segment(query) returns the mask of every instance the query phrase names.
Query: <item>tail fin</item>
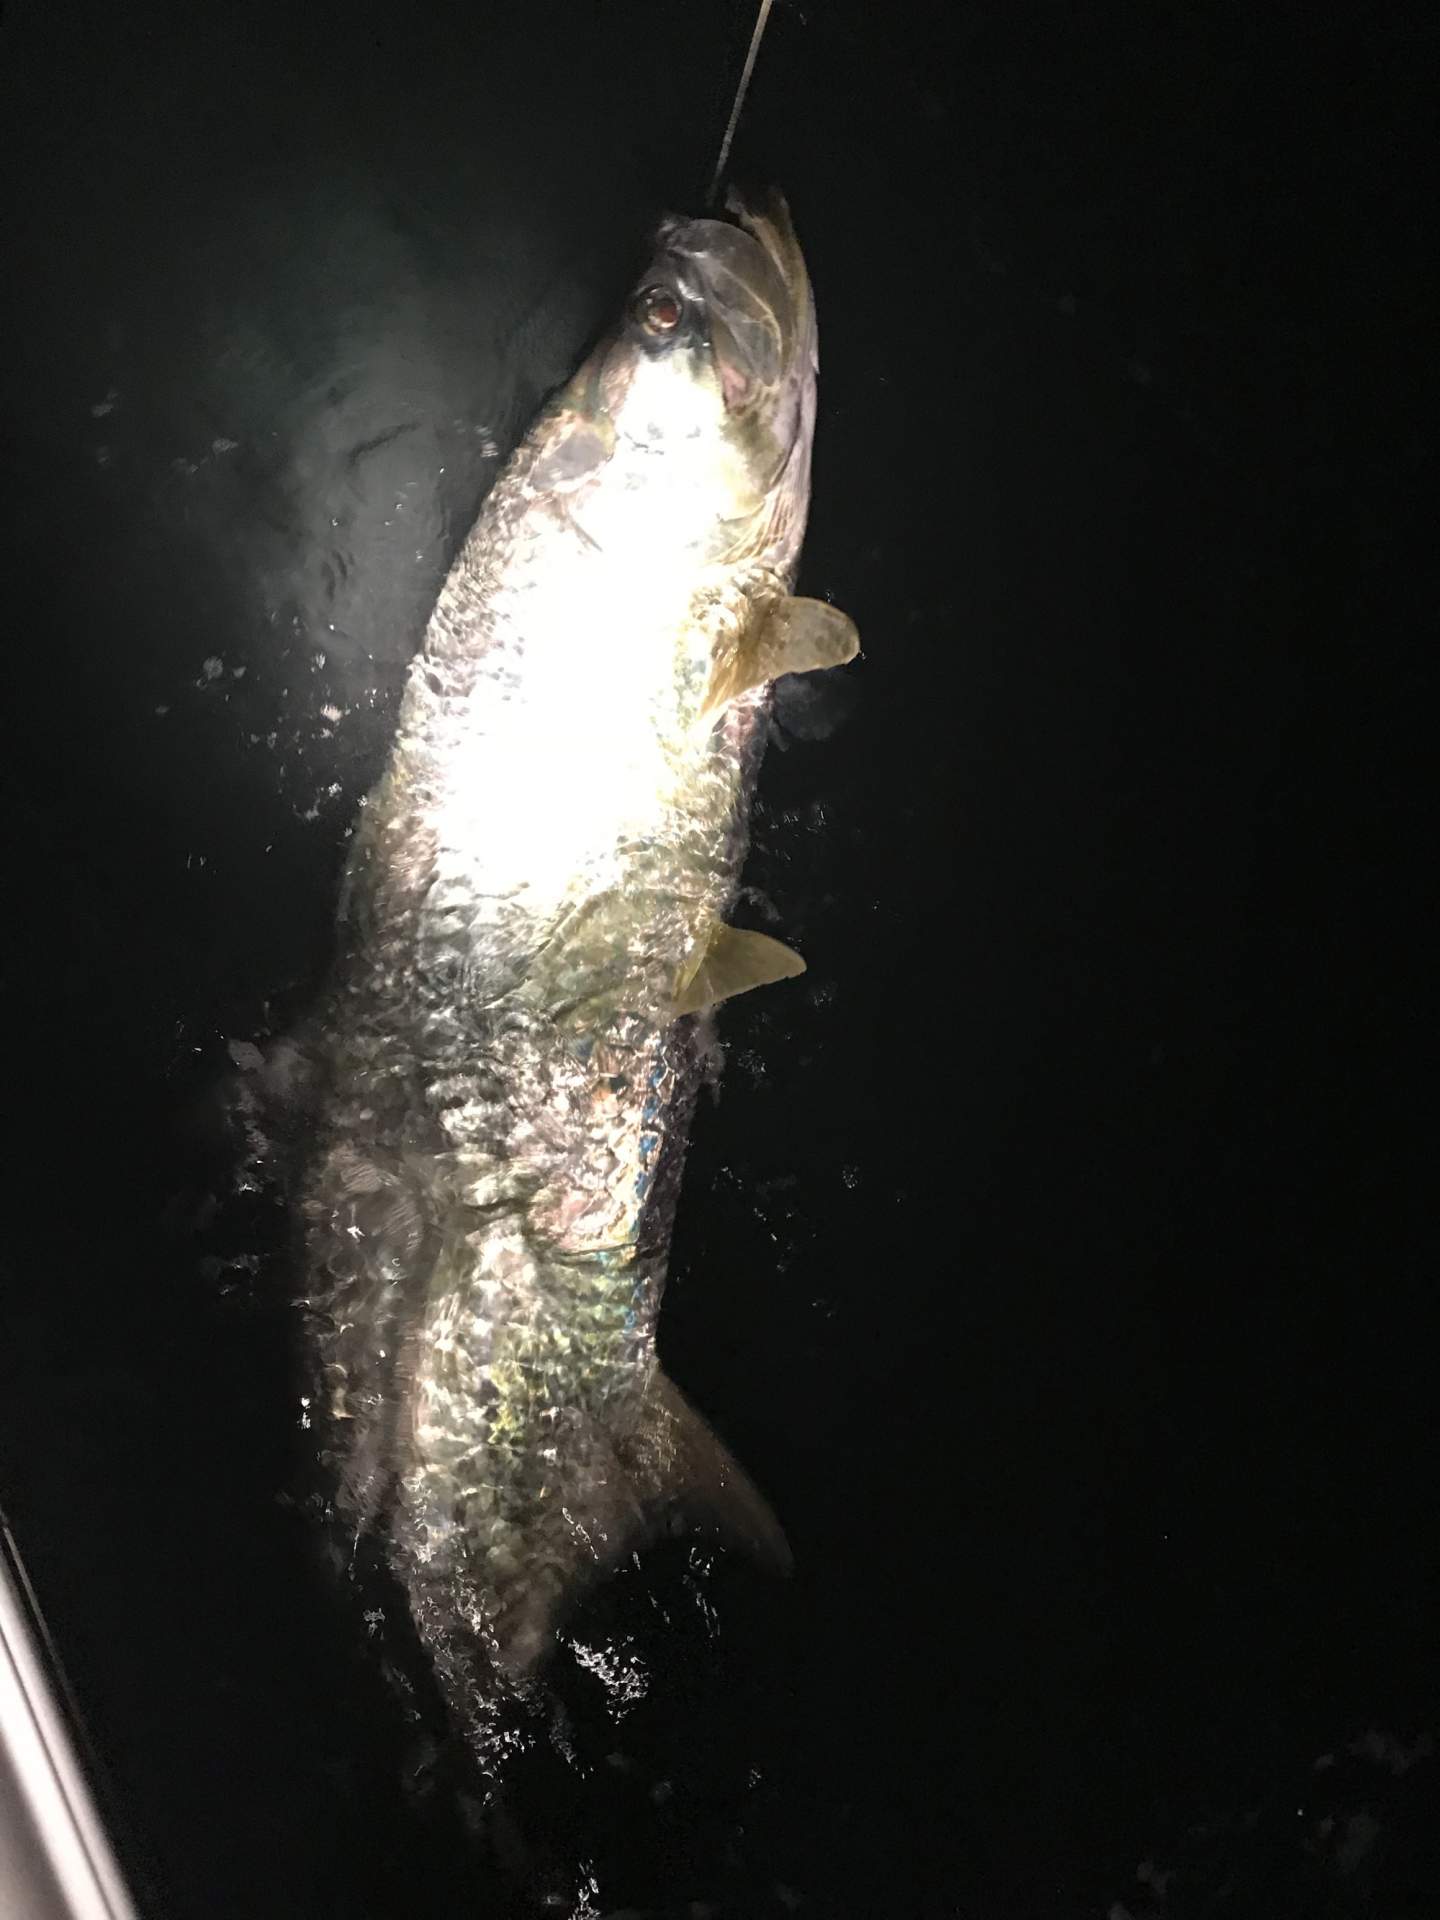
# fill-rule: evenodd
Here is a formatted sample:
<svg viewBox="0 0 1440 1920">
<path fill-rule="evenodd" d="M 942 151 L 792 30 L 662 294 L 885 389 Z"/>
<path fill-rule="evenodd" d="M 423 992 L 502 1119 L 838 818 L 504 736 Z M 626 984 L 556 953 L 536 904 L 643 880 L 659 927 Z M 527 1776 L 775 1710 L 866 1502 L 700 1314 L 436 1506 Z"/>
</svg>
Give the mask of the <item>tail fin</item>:
<svg viewBox="0 0 1440 1920">
<path fill-rule="evenodd" d="M 699 1413 L 686 1400 L 674 1383 L 657 1368 L 646 1391 L 638 1421 L 615 1448 L 653 1528 L 678 1531 L 688 1526 L 745 1551 L 772 1572 L 789 1573 L 794 1560 L 782 1530 L 767 1501 Z"/>
<path fill-rule="evenodd" d="M 453 1539 L 437 1553 L 422 1516 L 409 1511 L 404 1494 L 390 1521 L 390 1561 L 407 1592 L 414 1624 L 433 1661 L 444 1693 L 475 1741 L 489 1738 L 472 1667 L 476 1652 L 482 1650 L 496 1676 L 522 1689 L 552 1648 L 557 1628 L 588 1589 L 648 1539 L 693 1529 L 747 1552 L 774 1573 L 790 1571 L 791 1551 L 767 1502 L 698 1413 L 657 1368 L 623 1434 L 577 1413 L 546 1428 L 549 1493 L 514 1524 L 510 1539 L 493 1552 L 458 1528 Z"/>
</svg>

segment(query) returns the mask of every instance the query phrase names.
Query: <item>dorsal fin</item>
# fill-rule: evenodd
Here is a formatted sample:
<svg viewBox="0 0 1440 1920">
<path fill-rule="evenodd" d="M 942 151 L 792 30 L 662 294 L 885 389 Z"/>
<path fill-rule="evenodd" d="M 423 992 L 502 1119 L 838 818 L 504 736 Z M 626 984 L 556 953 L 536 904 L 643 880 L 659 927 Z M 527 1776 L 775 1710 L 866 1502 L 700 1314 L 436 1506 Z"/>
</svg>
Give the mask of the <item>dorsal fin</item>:
<svg viewBox="0 0 1440 1920">
<path fill-rule="evenodd" d="M 687 976 L 682 979 L 673 1008 L 679 1014 L 699 1012 L 746 991 L 804 973 L 805 960 L 781 942 L 757 931 L 733 928 L 717 921 Z"/>
<path fill-rule="evenodd" d="M 851 619 L 827 602 L 787 596 L 764 618 L 753 621 L 734 650 L 715 662 L 700 715 L 708 719 L 741 694 L 789 673 L 802 673 L 842 665 L 853 659 L 859 651 L 859 636 Z"/>
</svg>

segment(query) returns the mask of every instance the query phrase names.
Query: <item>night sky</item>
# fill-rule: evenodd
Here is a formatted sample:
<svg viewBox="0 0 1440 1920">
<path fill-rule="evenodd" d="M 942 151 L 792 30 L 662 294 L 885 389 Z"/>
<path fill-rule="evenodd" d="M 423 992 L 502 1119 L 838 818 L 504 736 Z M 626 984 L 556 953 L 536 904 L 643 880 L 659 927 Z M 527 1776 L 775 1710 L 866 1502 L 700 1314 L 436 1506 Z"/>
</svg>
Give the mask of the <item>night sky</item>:
<svg viewBox="0 0 1440 1920">
<path fill-rule="evenodd" d="M 807 955 L 808 974 L 726 1010 L 724 1085 L 697 1119 L 661 1333 L 665 1361 L 773 1497 L 798 1563 L 783 1586 L 709 1551 L 664 1547 L 591 1604 L 582 1627 L 641 1647 L 653 1684 L 626 1718 L 576 1694 L 577 1763 L 522 1768 L 503 1844 L 433 1718 L 410 1716 L 304 1512 L 294 1266 L 276 1201 L 233 1191 L 216 1094 L 238 1043 L 285 1033 L 322 980 L 348 826 L 383 762 L 402 675 L 448 565 L 505 453 L 625 296 L 660 211 L 699 211 L 754 16 L 746 6 L 544 4 L 410 9 L 9 6 L 0 35 L 7 1084 L 11 1131 L 0 1269 L 0 1491 L 80 1707 L 107 1812 L 144 1913 L 184 1920 L 420 1920 L 536 1914 L 1012 1920 L 1420 1920 L 1440 1913 L 1436 1473 L 1432 822 L 1434 307 L 1428 252 L 1435 28 L 1422 10 L 1330 7 L 776 4 L 735 147 L 735 176 L 785 188 L 814 278 L 823 346 L 813 505 L 800 586 L 855 618 L 861 660 L 780 705 L 754 820 L 751 915 Z"/>
</svg>

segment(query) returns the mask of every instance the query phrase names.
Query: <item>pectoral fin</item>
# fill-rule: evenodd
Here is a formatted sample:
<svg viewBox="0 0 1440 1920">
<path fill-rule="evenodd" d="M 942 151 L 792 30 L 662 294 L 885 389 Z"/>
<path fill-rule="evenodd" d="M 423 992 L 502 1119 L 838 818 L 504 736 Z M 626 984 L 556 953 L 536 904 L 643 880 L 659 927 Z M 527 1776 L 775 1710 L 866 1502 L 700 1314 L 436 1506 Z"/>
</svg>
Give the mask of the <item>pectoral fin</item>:
<svg viewBox="0 0 1440 1920">
<path fill-rule="evenodd" d="M 784 944 L 759 932 L 733 928 L 717 922 L 695 965 L 680 986 L 675 999 L 675 1011 L 682 1014 L 698 1012 L 748 990 L 786 978 L 796 977 L 806 969 L 804 959 Z"/>
<path fill-rule="evenodd" d="M 789 1573 L 793 1563 L 789 1545 L 767 1502 L 701 1416 L 658 1368 L 647 1388 L 638 1419 L 624 1439 L 616 1442 L 616 1451 L 644 1508 L 662 1524 L 690 1526 L 743 1550 L 772 1572 Z"/>
<path fill-rule="evenodd" d="M 530 483 L 538 491 L 564 494 L 576 488 L 608 462 L 614 451 L 615 431 L 605 416 L 594 419 L 573 415 L 553 430 L 530 472 Z"/>
<path fill-rule="evenodd" d="M 807 672 L 842 665 L 853 659 L 859 651 L 859 637 L 853 622 L 830 603 L 791 596 L 778 604 L 764 620 L 753 622 L 734 651 L 716 661 L 702 709 L 702 716 L 712 715 L 746 691 L 766 685 L 783 674 Z"/>
</svg>

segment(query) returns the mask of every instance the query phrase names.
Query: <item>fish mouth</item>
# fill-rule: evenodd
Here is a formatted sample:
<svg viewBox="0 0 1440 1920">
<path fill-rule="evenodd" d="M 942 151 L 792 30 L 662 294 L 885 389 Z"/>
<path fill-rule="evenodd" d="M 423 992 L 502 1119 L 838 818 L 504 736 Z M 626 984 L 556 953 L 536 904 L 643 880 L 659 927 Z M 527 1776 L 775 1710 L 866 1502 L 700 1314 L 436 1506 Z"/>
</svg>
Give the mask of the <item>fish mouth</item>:
<svg viewBox="0 0 1440 1920">
<path fill-rule="evenodd" d="M 775 191 L 749 203 L 732 189 L 725 204 L 729 218 L 669 222 L 664 232 L 665 249 L 675 257 L 688 291 L 703 304 L 726 409 L 733 414 L 750 412 L 816 366 L 814 317 L 808 277 L 784 198 Z"/>
</svg>

